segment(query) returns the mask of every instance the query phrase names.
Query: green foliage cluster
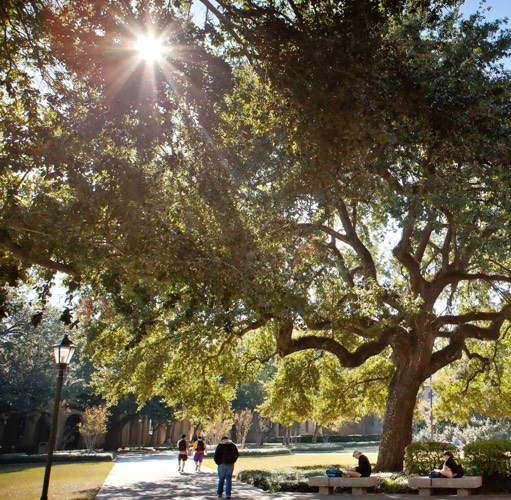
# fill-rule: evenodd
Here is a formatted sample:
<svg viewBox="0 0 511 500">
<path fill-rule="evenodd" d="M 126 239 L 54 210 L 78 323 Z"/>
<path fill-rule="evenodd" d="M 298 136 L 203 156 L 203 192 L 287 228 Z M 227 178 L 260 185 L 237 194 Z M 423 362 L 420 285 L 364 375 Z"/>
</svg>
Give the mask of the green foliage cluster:
<svg viewBox="0 0 511 500">
<path fill-rule="evenodd" d="M 405 455 L 405 472 L 410 475 L 428 475 L 433 469 L 438 468 L 444 463 L 443 453 L 446 451 L 456 452 L 457 450 L 455 446 L 449 443 L 430 442 L 428 443 L 412 443 L 406 448 Z"/>
<path fill-rule="evenodd" d="M 492 477 L 498 476 L 503 477 L 509 477 L 511 474 L 511 442 L 508 440 L 493 440 L 487 441 L 472 443 L 464 447 L 463 451 L 464 455 L 463 465 L 468 473 Z"/>
<path fill-rule="evenodd" d="M 52 346 L 66 334 L 70 334 L 76 344 L 80 344 L 83 339 L 78 328 L 71 331 L 61 320 L 61 312 L 55 308 L 48 306 L 44 315 L 40 313 L 42 305 L 31 301 L 28 293 L 15 294 L 11 288 L 9 296 L 10 314 L 0 320 L 0 380 L 0 411 L 11 410 L 27 411 L 46 407 L 53 399 L 56 381 L 56 371 Z M 65 382 L 62 397 L 67 404 L 81 405 L 86 401 L 94 399 L 89 384 L 92 368 L 77 352 L 66 370 Z M 38 317 L 38 321 L 34 321 L 34 316 Z"/>
<path fill-rule="evenodd" d="M 307 482 L 308 478 L 312 476 L 325 474 L 325 469 L 316 467 L 310 468 L 289 468 L 270 471 L 264 470 L 257 470 L 243 471 L 237 476 L 240 480 L 246 483 L 251 484 L 260 489 L 271 492 L 288 491 L 315 492 L 317 488 L 309 487 Z"/>
<path fill-rule="evenodd" d="M 473 443 L 483 441 L 511 439 L 511 421 L 508 419 L 502 419 L 498 420 L 480 416 L 472 415 L 467 424 L 449 421 L 435 423 L 434 434 L 435 441 L 442 442 L 454 442 L 455 439 L 459 439 L 463 443 Z M 413 441 L 423 441 L 425 442 L 431 440 L 431 435 L 429 426 L 422 424 L 414 431 Z"/>
<path fill-rule="evenodd" d="M 294 467 L 283 469 L 269 471 L 265 470 L 249 470 L 240 472 L 237 478 L 246 483 L 251 484 L 266 491 L 273 492 L 295 491 L 304 492 L 317 492 L 317 488 L 308 486 L 308 478 L 314 476 L 325 476 L 325 468 L 321 468 L 317 466 L 311 467 Z M 380 475 L 380 479 L 375 490 L 378 493 L 412 493 L 415 491 L 407 486 L 407 477 L 402 474 L 392 474 L 389 473 Z M 352 490 L 337 488 L 335 492 L 349 492 Z"/>
<path fill-rule="evenodd" d="M 510 50 L 511 36 L 498 21 L 487 24 L 480 14 L 461 21 L 455 8 L 462 0 L 298 1 L 220 2 L 200 28 L 189 15 L 190 2 L 102 2 L 83 0 L 6 2 L 0 16 L 4 42 L 0 47 L 0 193 L 0 288 L 38 277 L 42 282 L 40 297 L 46 298 L 55 272 L 65 273 L 69 295 L 79 291 L 91 304 L 80 317 L 87 326 L 87 354 L 97 367 L 94 387 L 111 403 L 135 393 L 139 405 L 158 397 L 194 420 L 228 412 L 239 381 L 257 379 L 257 371 L 274 358 L 295 355 L 281 365 L 260 412 L 286 425 L 309 418 L 324 426 L 386 411 L 379 466 L 399 471 L 405 446 L 409 444 L 416 395 L 423 380 L 472 350 L 462 389 L 480 368 L 480 343 L 496 341 L 511 314 L 509 304 L 510 137 L 510 78 L 498 63 Z M 160 64 L 148 65 L 136 57 L 129 43 L 149 25 L 173 48 Z M 486 377 L 476 391 L 506 378 Z M 387 236 L 398 235 L 393 250 Z"/>
</svg>

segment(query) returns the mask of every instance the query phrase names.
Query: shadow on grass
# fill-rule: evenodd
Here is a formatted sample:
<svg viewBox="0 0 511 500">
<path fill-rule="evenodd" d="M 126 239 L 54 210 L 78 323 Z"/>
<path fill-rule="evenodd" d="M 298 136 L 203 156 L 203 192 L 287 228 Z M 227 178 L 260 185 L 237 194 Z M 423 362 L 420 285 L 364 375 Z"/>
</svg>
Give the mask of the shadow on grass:
<svg viewBox="0 0 511 500">
<path fill-rule="evenodd" d="M 40 468 L 44 469 L 45 464 L 35 463 L 30 464 L 12 464 L 0 465 L 0 474 L 7 474 L 11 473 L 20 472 L 30 469 Z"/>
</svg>

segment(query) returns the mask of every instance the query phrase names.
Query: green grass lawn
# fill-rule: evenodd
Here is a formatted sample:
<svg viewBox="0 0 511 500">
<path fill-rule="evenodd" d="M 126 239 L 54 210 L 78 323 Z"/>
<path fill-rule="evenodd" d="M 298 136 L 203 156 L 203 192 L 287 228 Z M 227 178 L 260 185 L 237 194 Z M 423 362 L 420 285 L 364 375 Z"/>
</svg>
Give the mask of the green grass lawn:
<svg viewBox="0 0 511 500">
<path fill-rule="evenodd" d="M 349 455 L 336 454 L 317 455 L 309 454 L 305 455 L 301 454 L 291 455 L 251 457 L 240 457 L 236 463 L 235 468 L 235 472 L 239 472 L 243 470 L 270 470 L 301 466 L 315 466 L 328 468 L 332 466 L 353 467 L 358 465 L 358 461 Z M 204 465 L 212 470 L 216 470 L 216 466 L 211 456 L 204 459 Z M 371 463 L 375 463 L 377 459 L 377 453 L 365 453 Z"/>
<path fill-rule="evenodd" d="M 52 465 L 49 489 L 49 499 L 93 500 L 113 466 L 115 462 L 84 462 L 72 464 L 56 464 Z M 0 496 L 3 499 L 32 500 L 40 498 L 45 468 L 44 464 L 22 464 L 18 465 L 0 465 Z"/>
</svg>

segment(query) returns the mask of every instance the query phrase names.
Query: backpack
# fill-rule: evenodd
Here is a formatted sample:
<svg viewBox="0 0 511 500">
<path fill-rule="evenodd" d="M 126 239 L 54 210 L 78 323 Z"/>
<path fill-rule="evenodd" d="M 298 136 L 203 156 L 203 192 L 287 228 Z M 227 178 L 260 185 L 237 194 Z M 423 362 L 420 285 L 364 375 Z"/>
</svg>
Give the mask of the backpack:
<svg viewBox="0 0 511 500">
<path fill-rule="evenodd" d="M 326 470 L 326 475 L 329 477 L 343 477 L 344 474 L 343 473 L 339 468 L 331 468 Z"/>
<path fill-rule="evenodd" d="M 205 450 L 205 445 L 203 440 L 198 440 L 197 442 L 196 451 L 197 451 L 201 452 Z"/>
<path fill-rule="evenodd" d="M 184 439 L 182 439 L 178 441 L 178 450 L 181 451 L 186 451 L 186 440 Z"/>
</svg>

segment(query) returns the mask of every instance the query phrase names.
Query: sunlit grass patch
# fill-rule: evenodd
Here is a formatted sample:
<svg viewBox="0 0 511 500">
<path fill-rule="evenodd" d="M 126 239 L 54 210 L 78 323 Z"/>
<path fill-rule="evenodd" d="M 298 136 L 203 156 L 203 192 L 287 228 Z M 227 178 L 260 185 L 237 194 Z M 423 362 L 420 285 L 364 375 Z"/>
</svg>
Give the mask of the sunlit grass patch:
<svg viewBox="0 0 511 500">
<path fill-rule="evenodd" d="M 53 464 L 51 472 L 49 498 L 54 499 L 93 500 L 114 465 L 114 462 L 85 462 L 74 464 Z M 30 500 L 40 498 L 45 468 L 44 464 L 22 464 L 18 465 L 0 465 L 0 490 L 2 499 Z"/>
</svg>

